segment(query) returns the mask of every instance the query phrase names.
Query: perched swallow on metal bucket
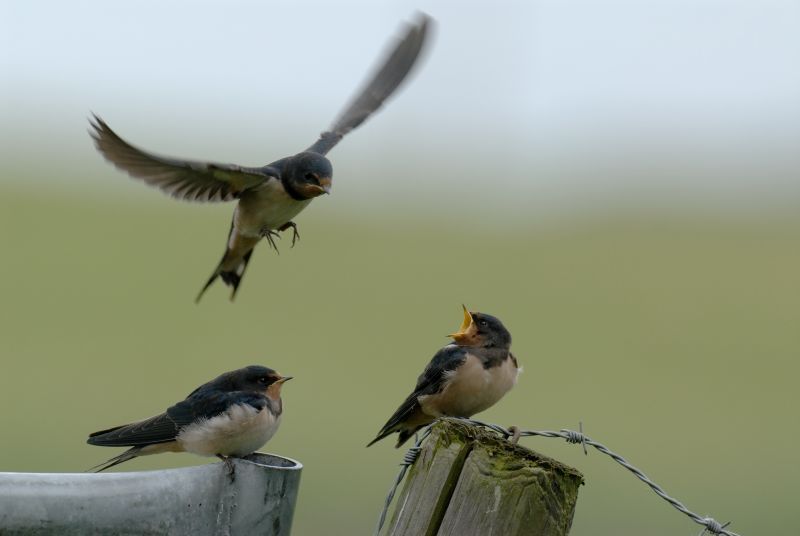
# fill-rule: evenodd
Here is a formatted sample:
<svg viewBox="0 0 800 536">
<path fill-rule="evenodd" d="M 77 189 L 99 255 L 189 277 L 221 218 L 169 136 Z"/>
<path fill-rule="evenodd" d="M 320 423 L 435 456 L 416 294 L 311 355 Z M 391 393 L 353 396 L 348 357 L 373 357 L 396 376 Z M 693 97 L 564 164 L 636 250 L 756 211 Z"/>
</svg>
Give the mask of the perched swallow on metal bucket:
<svg viewBox="0 0 800 536">
<path fill-rule="evenodd" d="M 325 155 L 347 134 L 380 108 L 407 76 L 415 64 L 426 41 L 432 21 L 428 16 L 420 14 L 415 22 L 408 24 L 403 33 L 364 87 L 340 114 L 328 131 L 322 133 L 318 140 L 305 150 L 295 155 L 283 158 L 262 167 L 251 167 L 171 158 L 147 152 L 131 145 L 120 137 L 99 117 L 93 116 L 90 133 L 102 155 L 118 168 L 178 199 L 203 202 L 216 202 L 238 200 L 233 216 L 224 254 L 219 264 L 197 297 L 196 302 L 219 276 L 232 290 L 230 299 L 234 298 L 255 246 L 264 237 L 275 248 L 274 238 L 281 232 L 293 229 L 292 246 L 299 237 L 294 219 L 316 196 L 330 193 L 332 185 L 332 165 Z"/>
<path fill-rule="evenodd" d="M 253 453 L 273 437 L 280 424 L 282 412 L 281 388 L 291 377 L 282 375 L 269 368 L 255 365 L 225 373 L 196 389 L 184 400 L 170 407 L 163 413 L 141 421 L 92 433 L 86 442 L 92 445 L 117 447 L 127 446 L 132 448 L 91 469 L 100 472 L 136 457 L 166 452 L 188 452 L 203 456 L 217 456 L 230 465 L 229 457 L 242 457 Z"/>
<path fill-rule="evenodd" d="M 416 432 L 439 417 L 468 417 L 485 410 L 498 402 L 515 384 L 520 370 L 516 359 L 510 351 L 511 336 L 500 320 L 491 315 L 469 311 L 464 306 L 464 319 L 459 331 L 450 335 L 455 341 L 437 352 L 418 379 L 414 390 L 389 419 L 369 446 L 395 432 L 399 433 L 396 447 L 400 447 Z"/>
</svg>

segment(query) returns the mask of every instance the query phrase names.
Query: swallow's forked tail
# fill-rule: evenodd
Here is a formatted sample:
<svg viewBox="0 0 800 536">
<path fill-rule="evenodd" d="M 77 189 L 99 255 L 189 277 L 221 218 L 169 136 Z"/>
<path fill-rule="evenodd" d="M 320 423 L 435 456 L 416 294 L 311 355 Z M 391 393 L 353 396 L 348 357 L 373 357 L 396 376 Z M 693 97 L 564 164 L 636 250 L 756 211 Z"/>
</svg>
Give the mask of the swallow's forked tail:
<svg viewBox="0 0 800 536">
<path fill-rule="evenodd" d="M 380 431 L 376 438 L 366 445 L 369 447 L 395 432 L 399 432 L 397 441 L 395 448 L 401 447 L 404 443 L 421 429 L 425 426 L 419 425 L 421 426 L 401 427 L 386 427 Z"/>
<path fill-rule="evenodd" d="M 254 248 L 258 240 L 248 239 L 243 239 L 234 235 L 235 231 L 232 225 L 225 252 L 220 262 L 215 270 L 197 296 L 195 302 L 198 303 L 205 292 L 214 282 L 219 276 L 226 285 L 232 287 L 230 299 L 233 301 L 252 254 Z"/>
<path fill-rule="evenodd" d="M 142 449 L 142 447 L 133 447 L 118 455 L 104 462 L 90 468 L 85 472 L 96 472 L 98 473 L 117 465 L 130 460 L 139 456 L 139 453 Z"/>
<path fill-rule="evenodd" d="M 232 292 L 230 298 L 232 302 L 234 299 L 248 263 L 252 254 L 252 248 L 247 253 L 243 255 L 233 269 L 226 269 L 233 259 L 232 250 L 226 250 L 225 254 L 214 272 L 201 290 L 196 298 L 195 302 L 198 303 L 205 292 L 219 276 L 226 285 L 232 287 Z"/>
</svg>

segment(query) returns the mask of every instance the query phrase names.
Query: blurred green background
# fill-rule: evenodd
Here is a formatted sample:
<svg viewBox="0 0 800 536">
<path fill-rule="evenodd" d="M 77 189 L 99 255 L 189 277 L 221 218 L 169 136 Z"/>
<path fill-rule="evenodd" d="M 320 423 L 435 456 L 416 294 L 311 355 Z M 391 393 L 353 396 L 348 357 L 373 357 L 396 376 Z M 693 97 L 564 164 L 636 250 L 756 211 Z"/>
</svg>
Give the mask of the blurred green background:
<svg viewBox="0 0 800 536">
<path fill-rule="evenodd" d="M 412 221 L 345 216 L 335 211 L 336 198 L 320 200 L 301 219 L 302 243 L 278 257 L 263 247 L 256 253 L 236 304 L 230 304 L 222 287 L 214 287 L 198 307 L 191 300 L 216 261 L 227 228 L 228 207 L 196 207 L 159 198 L 130 202 L 53 198 L 5 188 L 0 199 L 5 260 L 1 284 L 4 372 L 0 378 L 3 428 L 0 468 L 5 471 L 82 471 L 117 451 L 84 445 L 88 432 L 155 414 L 222 371 L 259 362 L 297 378 L 284 389 L 285 417 L 281 430 L 265 449 L 301 460 L 305 464 L 295 534 L 369 533 L 402 455 L 387 442 L 363 448 L 410 389 L 424 364 L 460 322 L 460 304 L 499 315 L 514 334 L 514 350 L 525 369 L 516 389 L 481 419 L 537 429 L 575 428 L 581 419 L 589 435 L 623 454 L 691 508 L 735 523 L 743 534 L 778 532 L 795 523 L 794 486 L 800 474 L 795 458 L 799 332 L 797 328 L 800 281 L 800 220 L 714 221 L 686 218 L 596 218 L 560 225 L 518 225 L 502 230 L 460 225 L 460 220 L 423 216 Z M 573 534 L 689 534 L 696 529 L 610 459 L 553 440 L 529 438 L 524 444 L 580 468 L 586 475 L 577 510 Z M 166 455 L 131 461 L 122 470 L 139 470 L 205 463 L 192 455 Z"/>
<path fill-rule="evenodd" d="M 88 432 L 156 414 L 223 371 L 259 362 L 296 377 L 284 390 L 285 420 L 265 450 L 300 460 L 304 468 L 294 534 L 370 534 L 402 455 L 387 441 L 363 448 L 412 387 L 423 366 L 461 321 L 460 304 L 499 316 L 511 331 L 524 372 L 515 390 L 479 419 L 534 429 L 577 428 L 622 454 L 690 508 L 727 522 L 740 534 L 784 533 L 800 526 L 796 505 L 800 335 L 800 164 L 795 147 L 800 125 L 797 5 L 697 2 L 614 3 L 502 2 L 490 9 L 479 2 L 301 3 L 207 2 L 69 3 L 36 1 L 4 4 L 0 136 L 0 316 L 3 371 L 0 375 L 0 471 L 81 471 L 119 452 L 85 445 Z M 439 33 L 427 61 L 400 95 L 332 152 L 335 191 L 296 218 L 303 240 L 292 250 L 284 239 L 280 256 L 259 245 L 235 303 L 218 283 L 197 306 L 192 301 L 221 256 L 232 206 L 180 204 L 129 179 L 102 161 L 85 133 L 90 109 L 137 145 L 166 154 L 256 165 L 307 147 L 345 100 L 392 31 L 417 6 L 437 17 Z M 526 439 L 523 444 L 579 468 L 585 474 L 572 533 L 576 535 L 697 534 L 699 529 L 608 458 L 553 439 Z M 145 470 L 209 462 L 190 455 L 163 455 L 128 462 L 120 470 Z"/>
</svg>

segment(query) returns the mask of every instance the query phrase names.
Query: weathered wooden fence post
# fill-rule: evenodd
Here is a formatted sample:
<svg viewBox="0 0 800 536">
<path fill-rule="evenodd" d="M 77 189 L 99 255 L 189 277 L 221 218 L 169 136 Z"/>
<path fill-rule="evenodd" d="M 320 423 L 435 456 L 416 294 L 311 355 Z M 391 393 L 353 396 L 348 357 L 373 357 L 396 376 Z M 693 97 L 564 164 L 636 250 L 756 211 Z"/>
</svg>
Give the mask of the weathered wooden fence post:
<svg viewBox="0 0 800 536">
<path fill-rule="evenodd" d="M 93 534 L 180 535 L 266 535 L 289 536 L 297 496 L 302 465 L 297 461 L 269 454 L 256 453 L 235 461 L 235 478 L 232 483 L 225 465 L 221 463 L 157 471 L 106 473 L 0 473 L 0 535 L 48 535 L 73 536 Z"/>
<path fill-rule="evenodd" d="M 436 423 L 418 458 L 410 470 L 402 491 L 397 499 L 392 522 L 384 534 L 394 536 L 489 536 L 561 536 L 569 534 L 579 487 L 584 480 L 580 472 L 559 462 L 507 441 L 495 434 L 459 421 L 446 419 Z"/>
</svg>

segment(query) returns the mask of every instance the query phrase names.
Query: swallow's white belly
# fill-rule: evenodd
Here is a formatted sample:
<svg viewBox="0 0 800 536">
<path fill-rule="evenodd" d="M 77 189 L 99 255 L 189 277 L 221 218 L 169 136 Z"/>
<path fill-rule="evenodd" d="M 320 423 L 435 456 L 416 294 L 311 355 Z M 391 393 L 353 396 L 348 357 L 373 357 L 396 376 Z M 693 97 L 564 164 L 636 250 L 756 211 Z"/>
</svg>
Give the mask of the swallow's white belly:
<svg viewBox="0 0 800 536">
<path fill-rule="evenodd" d="M 260 448 L 273 437 L 280 424 L 280 415 L 276 416 L 266 408 L 259 410 L 247 404 L 233 405 L 229 410 L 222 414 L 206 420 L 186 426 L 178 435 L 177 440 L 186 451 L 203 456 L 213 456 L 219 454 L 238 457 L 245 456 L 254 452 Z"/>
<path fill-rule="evenodd" d="M 426 414 L 436 417 L 443 416 L 470 417 L 490 407 L 498 401 L 515 385 L 519 370 L 510 357 L 505 360 L 501 365 L 486 369 L 480 359 L 468 353 L 464 363 L 457 370 L 447 373 L 449 378 L 443 390 L 435 395 L 431 395 L 419 397 L 419 403 Z"/>
<path fill-rule="evenodd" d="M 284 190 L 280 181 L 276 179 L 272 179 L 256 190 L 249 193 L 239 201 L 234 214 L 234 224 L 238 232 L 243 236 L 256 237 L 261 235 L 262 229 L 276 229 L 290 221 L 310 203 L 311 199 L 298 201 L 290 197 Z"/>
</svg>

